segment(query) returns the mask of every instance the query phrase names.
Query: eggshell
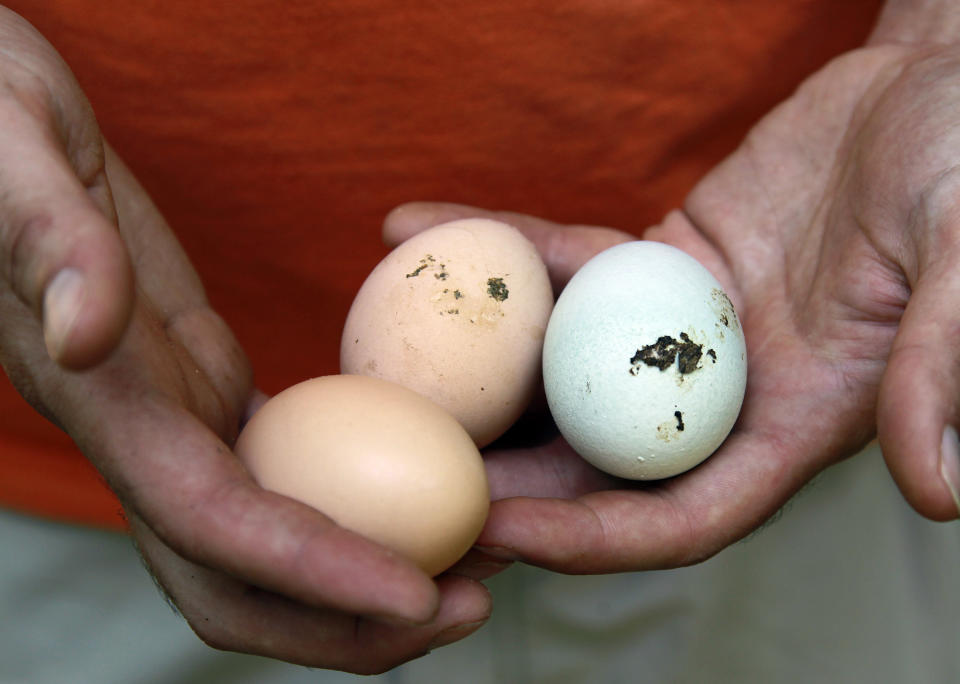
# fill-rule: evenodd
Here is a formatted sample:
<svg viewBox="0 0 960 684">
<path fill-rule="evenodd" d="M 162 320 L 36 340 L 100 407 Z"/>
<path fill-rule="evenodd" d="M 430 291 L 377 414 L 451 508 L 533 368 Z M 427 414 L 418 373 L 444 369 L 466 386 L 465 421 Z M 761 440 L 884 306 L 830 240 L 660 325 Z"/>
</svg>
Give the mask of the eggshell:
<svg viewBox="0 0 960 684">
<path fill-rule="evenodd" d="M 673 246 L 647 241 L 637 241 L 615 246 L 595 256 L 576 273 L 559 297 L 549 323 L 543 354 L 544 383 L 550 410 L 563 436 L 580 455 L 597 467 L 616 476 L 640 480 L 670 477 L 701 463 L 723 442 L 738 417 L 746 385 L 746 350 L 741 326 L 731 303 L 715 278 L 696 260 Z"/>
<path fill-rule="evenodd" d="M 415 392 L 380 379 L 344 375 L 318 378 L 299 383 L 274 396 L 252 417 L 239 436 L 234 451 L 261 486 L 311 505 L 345 527 L 408 557 L 431 576 L 448 568 L 472 546 L 485 521 L 489 506 L 489 491 L 480 452 L 463 428 L 448 413 Z"/>
<path fill-rule="evenodd" d="M 533 244 L 511 225 L 484 219 L 467 219 L 436 226 L 417 235 L 397 247 L 371 272 L 356 296 L 345 323 L 341 345 L 341 372 L 368 375 L 397 382 L 432 399 L 459 420 L 480 447 L 489 443 L 506 431 L 523 412 L 539 385 L 542 342 L 554 299 L 547 271 Z"/>
</svg>

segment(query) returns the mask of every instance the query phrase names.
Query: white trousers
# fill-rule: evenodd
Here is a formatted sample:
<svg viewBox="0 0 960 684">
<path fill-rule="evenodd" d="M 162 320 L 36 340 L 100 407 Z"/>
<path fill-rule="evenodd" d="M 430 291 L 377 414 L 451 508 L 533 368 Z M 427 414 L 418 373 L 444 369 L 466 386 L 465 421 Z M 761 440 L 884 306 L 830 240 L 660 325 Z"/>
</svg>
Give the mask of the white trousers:
<svg viewBox="0 0 960 684">
<path fill-rule="evenodd" d="M 637 683 L 712 684 L 839 682 L 857 684 L 960 683 L 960 523 L 937 524 L 923 520 L 904 503 L 885 470 L 876 447 L 826 472 L 791 502 L 778 521 L 702 565 L 678 570 L 588 577 L 562 576 L 519 565 L 489 581 L 496 607 L 490 623 L 469 638 L 381 676 L 369 678 L 303 668 L 256 657 L 217 652 L 204 646 L 164 603 L 125 536 L 36 520 L 8 513 L 0 515 L 0 684 L 272 684 L 358 682 L 417 684 Z"/>
</svg>

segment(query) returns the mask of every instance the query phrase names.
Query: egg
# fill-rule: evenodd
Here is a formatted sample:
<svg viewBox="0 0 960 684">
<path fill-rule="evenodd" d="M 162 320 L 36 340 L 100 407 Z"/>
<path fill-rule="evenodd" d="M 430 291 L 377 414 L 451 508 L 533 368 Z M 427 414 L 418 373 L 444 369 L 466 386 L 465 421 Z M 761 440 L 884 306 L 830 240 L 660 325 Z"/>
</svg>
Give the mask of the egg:
<svg viewBox="0 0 960 684">
<path fill-rule="evenodd" d="M 504 433 L 520 416 L 539 387 L 542 343 L 554 298 L 547 271 L 534 245 L 512 226 L 488 219 L 464 219 L 429 228 L 398 246 L 372 270 L 355 297 L 343 329 L 340 359 L 342 373 L 368 375 L 396 382 L 423 394 L 447 410 L 462 424 L 478 446 L 485 446 Z"/>
<path fill-rule="evenodd" d="M 489 506 L 489 492 L 484 466 L 477 447 L 461 425 L 444 410 L 415 392 L 384 380 L 362 376 L 336 375 L 307 380 L 286 389 L 267 401 L 243 428 L 235 447 L 235 453 L 262 487 L 309 504 L 341 525 L 409 558 L 432 577 L 451 566 L 472 546 L 486 519 Z"/>
<path fill-rule="evenodd" d="M 745 391 L 747 371 L 745 341 L 737 314 L 718 281 L 698 261 L 675 247 L 651 241 L 633 241 L 609 248 L 588 261 L 571 279 L 557 301 L 548 325 L 543 352 L 543 377 L 549 408 L 563 437 L 584 458 L 599 469 L 619 477 L 640 480 L 665 478 L 684 472 L 706 459 L 725 439 L 738 417 Z"/>
</svg>

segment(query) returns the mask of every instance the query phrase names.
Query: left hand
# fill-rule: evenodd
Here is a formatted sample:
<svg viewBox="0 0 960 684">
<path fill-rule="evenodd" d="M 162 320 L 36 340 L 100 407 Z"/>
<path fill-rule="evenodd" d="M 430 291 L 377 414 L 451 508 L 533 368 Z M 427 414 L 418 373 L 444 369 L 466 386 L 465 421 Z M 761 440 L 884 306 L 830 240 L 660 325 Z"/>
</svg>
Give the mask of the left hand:
<svg viewBox="0 0 960 684">
<path fill-rule="evenodd" d="M 0 7 L 0 212 L 0 365 L 17 390 L 35 409 L 65 431 L 117 495 L 130 524 L 131 535 L 157 582 L 198 636 L 211 646 L 283 659 L 306 665 L 366 673 L 381 672 L 467 635 L 489 617 L 490 595 L 476 579 L 504 567 L 475 555 L 435 581 L 407 559 L 341 527 L 318 510 L 258 487 L 231 450 L 243 420 L 263 398 L 254 390 L 252 369 L 240 344 L 206 296 L 200 278 L 160 212 L 131 172 L 105 142 L 88 99 L 55 49 L 21 17 Z"/>
<path fill-rule="evenodd" d="M 878 45 L 849 53 L 825 67 L 753 129 L 739 149 L 695 186 L 684 205 L 644 236 L 675 245 L 699 259 L 722 282 L 741 316 L 748 347 L 749 379 L 740 419 L 725 443 L 710 459 L 688 473 L 656 483 L 633 483 L 606 476 L 582 461 L 558 435 L 535 447 L 494 450 L 486 454 L 495 505 L 478 544 L 493 553 L 569 573 L 606 572 L 681 566 L 703 560 L 755 530 L 820 471 L 863 448 L 878 433 L 890 471 L 907 500 L 924 516 L 938 521 L 958 518 L 960 503 L 943 473 L 957 472 L 940 454 L 950 452 L 948 427 L 960 423 L 960 129 L 960 49 L 944 46 Z M 561 226 L 530 217 L 452 205 L 412 204 L 390 214 L 385 225 L 386 241 L 395 243 L 432 224 L 467 216 L 489 216 L 514 224 L 536 243 L 559 287 L 592 255 L 631 236 L 611 229 Z"/>
</svg>

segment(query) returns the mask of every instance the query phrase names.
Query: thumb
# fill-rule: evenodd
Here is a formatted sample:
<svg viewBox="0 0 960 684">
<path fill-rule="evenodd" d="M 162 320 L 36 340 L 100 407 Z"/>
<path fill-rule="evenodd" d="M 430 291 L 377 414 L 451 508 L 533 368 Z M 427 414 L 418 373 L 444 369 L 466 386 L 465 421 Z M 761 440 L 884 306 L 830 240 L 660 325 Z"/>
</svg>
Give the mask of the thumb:
<svg viewBox="0 0 960 684">
<path fill-rule="evenodd" d="M 616 244 L 637 239 L 628 233 L 610 228 L 579 225 L 564 225 L 520 213 L 486 210 L 459 204 L 434 202 L 412 202 L 398 207 L 390 212 L 384 222 L 383 234 L 386 244 L 393 246 L 432 226 L 450 221 L 467 218 L 486 218 L 503 222 L 513 226 L 522 232 L 536 247 L 549 271 L 554 292 L 558 293 L 570 278 L 586 261 L 599 252 Z"/>
<path fill-rule="evenodd" d="M 907 501 L 922 515 L 935 520 L 951 520 L 960 516 L 960 449 L 956 429 L 960 424 L 960 327 L 960 273 L 955 266 L 960 255 L 960 247 L 939 252 L 933 262 L 928 263 L 915 283 L 896 335 L 881 384 L 878 402 L 878 433 L 881 447 L 890 472 Z"/>
<path fill-rule="evenodd" d="M 97 364 L 115 347 L 127 326 L 133 307 L 133 275 L 126 250 L 112 219 L 112 202 L 101 158 L 86 183 L 80 180 L 63 152 L 33 120 L 20 120 L 0 130 L 0 275 L 7 285 L 42 321 L 44 341 L 50 357 L 66 368 L 81 369 Z"/>
</svg>

